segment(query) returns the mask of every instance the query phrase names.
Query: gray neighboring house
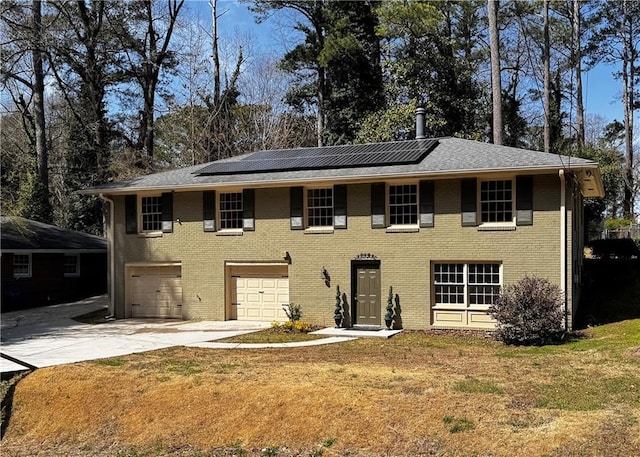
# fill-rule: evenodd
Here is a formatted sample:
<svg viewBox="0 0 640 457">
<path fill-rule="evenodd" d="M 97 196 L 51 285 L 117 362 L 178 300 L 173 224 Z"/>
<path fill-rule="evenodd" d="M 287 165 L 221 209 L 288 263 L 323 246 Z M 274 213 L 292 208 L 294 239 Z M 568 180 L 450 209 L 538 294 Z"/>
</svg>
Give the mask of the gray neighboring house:
<svg viewBox="0 0 640 457">
<path fill-rule="evenodd" d="M 107 243 L 104 238 L 58 227 L 27 219 L 1 216 L 0 243 L 2 274 L 2 297 L 1 308 L 2 312 L 66 302 L 102 294 L 107 291 Z"/>
</svg>

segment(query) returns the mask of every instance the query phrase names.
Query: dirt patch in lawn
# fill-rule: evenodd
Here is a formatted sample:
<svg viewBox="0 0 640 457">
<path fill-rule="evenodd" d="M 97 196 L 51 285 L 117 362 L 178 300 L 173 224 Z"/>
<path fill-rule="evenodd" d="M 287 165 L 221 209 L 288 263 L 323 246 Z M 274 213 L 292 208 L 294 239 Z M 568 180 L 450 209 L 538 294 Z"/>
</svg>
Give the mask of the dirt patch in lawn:
<svg viewBox="0 0 640 457">
<path fill-rule="evenodd" d="M 249 350 L 216 350 L 177 348 L 117 358 L 117 362 L 99 361 L 38 370 L 20 382 L 14 394 L 13 416 L 2 449 L 2 456 L 35 455 L 190 455 L 356 456 L 481 455 L 503 456 L 558 455 L 634 455 L 640 447 L 640 387 L 640 364 L 630 353 L 629 335 L 640 334 L 640 319 L 590 330 L 588 337 L 560 346 L 537 348 L 505 347 L 489 339 L 451 334 L 434 335 L 427 332 L 405 332 L 389 340 L 362 339 L 340 344 L 300 348 Z"/>
</svg>

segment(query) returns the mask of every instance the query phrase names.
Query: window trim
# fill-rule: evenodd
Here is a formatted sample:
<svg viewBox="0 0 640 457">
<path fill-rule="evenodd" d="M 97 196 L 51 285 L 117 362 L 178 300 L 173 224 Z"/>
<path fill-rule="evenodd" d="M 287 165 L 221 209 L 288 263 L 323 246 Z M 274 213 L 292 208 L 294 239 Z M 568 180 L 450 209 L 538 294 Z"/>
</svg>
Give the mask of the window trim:
<svg viewBox="0 0 640 457">
<path fill-rule="evenodd" d="M 305 186 L 303 194 L 303 210 L 304 232 L 307 233 L 334 233 L 335 223 L 335 190 L 333 185 L 329 186 L 317 185 L 315 186 Z M 315 190 L 331 190 L 331 217 L 330 215 L 331 225 L 310 225 L 309 220 L 309 192 Z"/>
<path fill-rule="evenodd" d="M 150 193 L 146 194 L 138 194 L 137 199 L 137 206 L 138 234 L 144 236 L 162 236 L 163 233 L 162 228 L 162 193 Z M 159 220 L 158 222 L 159 226 L 157 229 L 149 230 L 144 230 L 143 217 L 143 203 L 142 205 L 143 198 L 154 198 L 152 197 L 158 198 L 160 202 L 159 209 Z"/>
<path fill-rule="evenodd" d="M 386 183 L 385 196 L 386 226 L 387 232 L 414 232 L 419 231 L 420 225 L 420 186 L 419 182 L 413 181 L 388 182 Z M 415 206 L 416 222 L 408 224 L 391 224 L 391 187 L 406 186 L 415 186 L 415 191 L 416 201 Z"/>
<path fill-rule="evenodd" d="M 242 189 L 238 190 L 233 190 L 216 192 L 215 202 L 217 231 L 220 235 L 229 234 L 241 234 L 244 230 L 244 195 Z M 220 206 L 222 202 L 222 195 L 227 195 L 229 194 L 239 194 L 241 206 L 240 213 L 240 227 L 222 228 L 223 222 L 223 211 Z M 225 212 L 231 212 L 230 210 Z"/>
<path fill-rule="evenodd" d="M 506 177 L 477 178 L 477 196 L 476 211 L 478 223 L 477 227 L 480 230 L 515 230 L 517 221 L 516 196 L 516 181 L 515 176 L 510 176 Z M 489 222 L 483 222 L 482 219 L 483 214 L 482 209 L 482 183 L 491 182 L 495 182 L 499 181 L 511 181 L 511 221 Z"/>
<path fill-rule="evenodd" d="M 32 277 L 32 256 L 31 252 L 26 254 L 14 254 L 13 259 L 12 265 L 13 275 L 16 278 L 28 278 Z M 27 273 L 16 273 L 15 269 L 16 263 L 16 256 L 23 256 L 27 258 Z"/>
<path fill-rule="evenodd" d="M 438 310 L 447 309 L 466 311 L 477 311 L 486 312 L 491 305 L 489 304 L 471 304 L 470 286 L 475 285 L 492 285 L 487 283 L 471 284 L 469 280 L 469 265 L 498 265 L 499 281 L 497 285 L 502 289 L 504 286 L 503 263 L 499 261 L 434 261 L 432 264 L 432 275 L 431 284 L 433 288 L 432 309 Z M 462 264 L 463 268 L 463 303 L 438 303 L 436 300 L 437 292 L 436 290 L 438 285 L 455 284 L 459 283 L 446 283 L 436 284 L 436 265 Z"/>
<path fill-rule="evenodd" d="M 79 277 L 81 272 L 80 267 L 80 254 L 76 254 L 70 253 L 72 254 L 64 254 L 64 259 L 68 258 L 73 257 L 76 259 L 75 265 L 77 270 L 73 273 L 68 273 L 64 270 L 64 277 Z M 63 270 L 66 265 L 63 259 Z"/>
</svg>

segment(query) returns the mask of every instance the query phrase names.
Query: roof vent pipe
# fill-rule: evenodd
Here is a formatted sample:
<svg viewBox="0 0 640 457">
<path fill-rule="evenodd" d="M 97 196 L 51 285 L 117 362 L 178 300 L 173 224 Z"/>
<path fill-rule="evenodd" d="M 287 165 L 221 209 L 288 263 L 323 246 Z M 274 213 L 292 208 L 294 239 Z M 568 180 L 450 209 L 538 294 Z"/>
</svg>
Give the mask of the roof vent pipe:
<svg viewBox="0 0 640 457">
<path fill-rule="evenodd" d="M 418 107 L 416 110 L 416 134 L 415 139 L 426 139 L 425 132 L 425 114 L 426 110 L 422 107 Z"/>
</svg>

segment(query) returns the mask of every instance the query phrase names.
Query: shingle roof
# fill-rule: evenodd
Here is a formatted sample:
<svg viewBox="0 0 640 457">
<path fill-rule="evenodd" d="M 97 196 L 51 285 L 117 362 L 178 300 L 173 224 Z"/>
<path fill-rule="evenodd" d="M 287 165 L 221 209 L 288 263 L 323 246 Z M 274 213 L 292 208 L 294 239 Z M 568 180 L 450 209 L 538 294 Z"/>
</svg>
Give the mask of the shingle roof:
<svg viewBox="0 0 640 457">
<path fill-rule="evenodd" d="M 23 250 L 68 251 L 106 251 L 107 243 L 105 239 L 97 236 L 61 228 L 51 225 L 27 219 L 2 216 L 0 220 L 0 247 L 2 251 Z"/>
<path fill-rule="evenodd" d="M 562 169 L 597 169 L 597 163 L 583 159 L 468 140 L 450 137 L 437 139 L 437 144 L 419 163 L 392 165 L 377 165 L 373 166 L 300 169 L 257 173 L 252 172 L 229 174 L 201 175 L 199 171 L 214 164 L 239 162 L 261 152 L 247 154 L 209 163 L 139 177 L 129 181 L 103 184 L 84 190 L 86 194 L 113 193 L 122 193 L 140 190 L 163 189 L 184 190 L 195 187 L 218 187 L 236 185 L 274 185 L 300 181 L 367 179 L 372 180 L 405 175 L 427 177 L 467 174 L 472 173 L 476 174 L 499 171 L 530 171 Z M 412 142 L 429 141 L 434 140 L 411 140 Z M 269 151 L 276 156 L 279 151 Z M 372 148 L 381 143 L 368 145 Z"/>
</svg>

